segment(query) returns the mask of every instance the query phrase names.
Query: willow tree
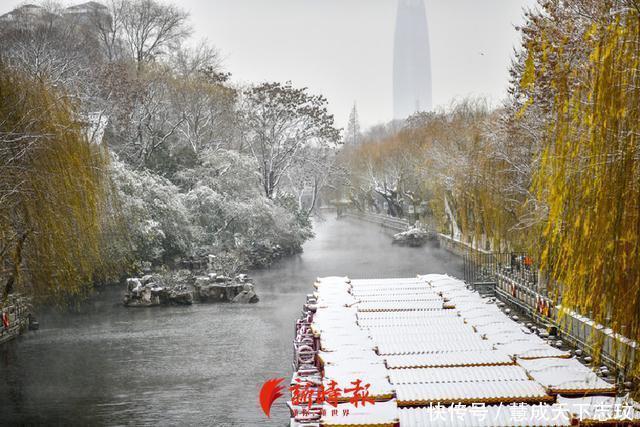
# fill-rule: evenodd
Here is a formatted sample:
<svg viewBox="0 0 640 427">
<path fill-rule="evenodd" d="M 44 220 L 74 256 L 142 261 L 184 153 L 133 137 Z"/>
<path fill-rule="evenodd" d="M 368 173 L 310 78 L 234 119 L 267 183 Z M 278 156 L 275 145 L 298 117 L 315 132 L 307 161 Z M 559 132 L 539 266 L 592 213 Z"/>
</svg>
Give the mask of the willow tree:
<svg viewBox="0 0 640 427">
<path fill-rule="evenodd" d="M 506 113 L 489 111 L 485 101 L 481 99 L 467 99 L 456 103 L 450 110 L 411 118 L 405 138 L 418 141 L 423 152 L 421 170 L 424 178 L 437 196 L 432 198 L 431 209 L 442 221 L 440 225 L 444 232 L 463 237 L 478 246 L 484 237 L 498 247 L 506 245 L 506 241 L 513 240 L 512 228 L 517 221 L 514 206 L 518 205 L 519 200 L 513 187 L 516 182 L 513 161 L 513 149 L 506 144 L 506 130 L 496 130 L 497 124 Z"/>
<path fill-rule="evenodd" d="M 564 6 L 557 2 L 548 10 L 551 21 L 568 13 L 574 13 L 572 36 L 557 37 L 552 44 L 548 39 L 550 32 L 541 34 L 541 42 L 530 46 L 528 53 L 529 66 L 522 82 L 533 90 L 537 84 L 552 88 L 554 96 L 552 103 L 553 121 L 549 123 L 542 146 L 539 169 L 533 181 L 537 196 L 546 205 L 548 213 L 542 227 L 543 242 L 541 256 L 542 265 L 558 285 L 555 289 L 564 307 L 578 311 L 630 338 L 640 341 L 640 156 L 640 4 L 632 0 L 611 0 L 604 2 L 583 2 L 576 7 L 582 10 L 562 10 Z M 586 49 L 588 56 L 576 67 L 575 63 L 575 34 L 580 35 L 581 49 Z"/>
<path fill-rule="evenodd" d="M 106 174 L 107 154 L 101 146 L 88 143 L 85 126 L 79 121 L 72 104 L 63 96 L 42 83 L 28 79 L 0 65 L 0 194 L 0 281 L 3 302 L 11 291 L 21 291 L 42 300 L 53 297 L 59 299 L 69 295 L 82 295 L 88 290 L 93 280 L 105 274 L 108 263 L 101 259 L 105 233 L 104 209 L 110 209 L 108 196 L 110 188 Z"/>
</svg>

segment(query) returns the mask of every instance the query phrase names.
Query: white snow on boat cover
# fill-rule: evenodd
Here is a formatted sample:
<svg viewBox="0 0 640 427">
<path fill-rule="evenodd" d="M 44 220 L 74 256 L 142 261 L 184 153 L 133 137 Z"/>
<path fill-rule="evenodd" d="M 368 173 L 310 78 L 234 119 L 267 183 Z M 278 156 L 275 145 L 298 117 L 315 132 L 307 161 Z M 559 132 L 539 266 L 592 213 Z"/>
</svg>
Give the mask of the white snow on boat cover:
<svg viewBox="0 0 640 427">
<path fill-rule="evenodd" d="M 553 400 L 541 385 L 534 381 L 529 380 L 519 381 L 501 381 L 472 382 L 465 383 L 461 382 L 445 383 L 413 384 L 399 384 L 395 385 L 398 404 L 407 405 L 424 405 L 440 403 L 463 403 L 482 402 L 487 403 L 510 402 L 526 402 L 533 403 Z"/>
<path fill-rule="evenodd" d="M 342 350 L 332 352 L 318 351 L 318 357 L 324 365 L 352 365 L 359 366 L 371 364 L 384 364 L 384 359 L 373 352 L 374 351 L 363 349 L 349 349 L 348 351 Z"/>
<path fill-rule="evenodd" d="M 600 393 L 615 393 L 616 389 L 615 385 L 610 384 L 600 378 L 590 369 L 583 365 L 577 359 L 555 358 L 546 358 L 529 360 L 518 359 L 517 363 L 524 368 L 531 377 L 546 387 L 550 392 L 566 394 L 573 393 L 579 393 L 582 395 Z"/>
<path fill-rule="evenodd" d="M 459 321 L 455 321 L 451 316 L 446 318 L 415 319 L 397 320 L 390 320 L 386 321 L 381 319 L 358 320 L 358 325 L 371 331 L 374 331 L 386 328 L 402 328 L 408 331 L 421 328 L 429 329 L 434 329 L 440 327 L 452 329 L 462 327 L 463 323 Z M 379 326 L 382 322 L 387 326 Z"/>
<path fill-rule="evenodd" d="M 414 295 L 416 294 L 404 295 L 395 294 L 393 295 L 378 295 L 358 296 L 354 299 L 361 303 L 377 303 L 400 302 L 435 302 L 440 303 L 435 306 L 437 307 L 442 305 L 442 298 L 437 295 Z"/>
<path fill-rule="evenodd" d="M 358 323 L 362 326 L 373 327 L 380 327 L 391 326 L 395 324 L 403 325 L 412 324 L 427 324 L 450 323 L 454 320 L 459 324 L 464 324 L 463 320 L 457 315 L 454 310 L 441 310 L 430 312 L 414 312 L 410 311 L 394 312 L 357 312 Z"/>
<path fill-rule="evenodd" d="M 536 405 L 514 404 L 493 406 L 476 405 L 472 406 L 454 405 L 449 407 L 435 406 L 423 408 L 402 408 L 398 409 L 399 418 L 401 427 L 421 427 L 425 426 L 444 427 L 458 426 L 463 427 L 473 426 L 478 427 L 530 427 L 537 426 L 552 427 L 571 426 L 568 414 L 561 409 L 548 405 Z"/>
<path fill-rule="evenodd" d="M 487 351 L 462 352 L 431 354 L 402 355 L 384 356 L 387 368 L 391 369 L 414 368 L 423 367 L 469 366 L 500 365 L 507 365 L 515 363 L 506 353 L 495 350 L 489 350 Z"/>
<path fill-rule="evenodd" d="M 359 312 L 368 311 L 374 312 L 381 311 L 401 311 L 412 310 L 416 311 L 425 310 L 443 310 L 443 300 L 441 299 L 438 301 L 398 301 L 376 302 L 363 302 L 356 305 Z"/>
<path fill-rule="evenodd" d="M 474 330 L 471 326 L 461 323 L 448 321 L 450 322 L 442 322 L 436 325 L 416 325 L 410 328 L 393 325 L 387 326 L 372 326 L 368 328 L 370 336 L 376 339 L 383 339 L 387 336 L 410 335 L 428 335 L 432 336 L 443 335 L 455 336 L 467 334 L 475 334 Z"/>
<path fill-rule="evenodd" d="M 525 381 L 529 379 L 524 369 L 516 365 L 507 365 L 505 366 L 493 366 L 459 367 L 404 369 L 395 369 L 389 370 L 389 378 L 392 384 L 418 384 L 464 382 L 506 381 Z"/>
<path fill-rule="evenodd" d="M 417 284 L 422 285 L 426 283 L 423 279 L 419 277 L 413 278 L 390 278 L 368 279 L 354 279 L 350 281 L 351 285 L 355 288 L 369 287 L 392 286 L 396 285 L 413 284 Z"/>
<path fill-rule="evenodd" d="M 460 340 L 443 337 L 426 337 L 422 336 L 414 337 L 406 337 L 399 336 L 393 341 L 383 341 L 377 342 L 378 354 L 383 355 L 429 353 L 438 353 L 468 351 L 490 350 L 493 348 L 491 344 L 478 338 L 472 339 L 465 338 Z"/>
<path fill-rule="evenodd" d="M 422 287 L 411 289 L 399 289 L 393 288 L 394 291 L 393 295 L 412 296 L 437 296 L 437 292 L 429 288 L 425 288 L 423 284 Z M 350 291 L 351 294 L 360 298 L 365 297 L 386 296 L 390 295 L 388 288 L 382 289 L 370 289 L 372 290 L 364 289 L 352 288 Z"/>
<path fill-rule="evenodd" d="M 550 357 L 565 358 L 570 357 L 570 353 L 567 351 L 563 351 L 556 348 L 552 347 L 545 343 L 541 344 L 537 344 L 530 341 L 521 341 L 519 342 L 515 342 L 503 345 L 496 345 L 496 348 L 505 352 L 513 356 L 517 356 L 520 358 L 527 359 L 546 358 Z"/>
<path fill-rule="evenodd" d="M 337 365 L 326 365 L 324 368 L 324 379 L 323 381 L 326 387 L 331 380 L 335 381 L 340 388 L 351 387 L 355 381 L 360 379 L 362 383 L 369 385 L 368 392 L 370 397 L 384 397 L 389 398 L 394 396 L 394 390 L 387 378 L 387 369 L 383 364 L 375 365 L 358 364 L 354 363 L 348 364 L 343 364 Z"/>
<path fill-rule="evenodd" d="M 557 349 L 524 329 L 500 310 L 492 299 L 485 299 L 467 289 L 463 282 L 443 275 L 430 275 L 407 279 L 350 280 L 344 277 L 318 279 L 315 284 L 318 304 L 312 327 L 324 350 L 319 352 L 318 357 L 326 369 L 325 383 L 333 379 L 343 388 L 356 379 L 370 383 L 375 394 L 388 392 L 396 400 L 378 399 L 375 405 L 357 408 L 347 403 L 339 405 L 350 411 L 346 417 L 341 410 L 333 415 L 329 405 L 322 425 L 392 425 L 400 415 L 402 426 L 439 425 L 517 426 L 568 425 L 569 412 L 558 409 L 557 405 L 544 405 L 546 409 L 555 408 L 557 413 L 538 421 L 527 418 L 538 409 L 536 403 L 554 400 L 539 382 L 524 377 L 521 369 L 514 361 L 514 356 L 525 359 L 570 357 L 568 353 Z M 433 409 L 397 409 L 397 406 L 438 404 L 459 404 L 459 422 L 423 422 Z M 497 406 L 488 407 L 487 419 L 495 415 L 495 422 L 481 423 L 470 421 L 473 404 L 507 405 L 516 401 L 521 407 L 511 411 L 504 405 L 502 414 L 497 412 Z M 571 381 L 585 381 L 585 372 L 579 370 L 565 370 Z M 443 303 L 455 305 L 456 309 L 444 309 Z M 437 409 L 435 414 L 446 413 L 446 409 Z M 542 380 L 548 387 L 553 382 Z M 523 367 L 530 360 L 521 360 Z"/>
</svg>

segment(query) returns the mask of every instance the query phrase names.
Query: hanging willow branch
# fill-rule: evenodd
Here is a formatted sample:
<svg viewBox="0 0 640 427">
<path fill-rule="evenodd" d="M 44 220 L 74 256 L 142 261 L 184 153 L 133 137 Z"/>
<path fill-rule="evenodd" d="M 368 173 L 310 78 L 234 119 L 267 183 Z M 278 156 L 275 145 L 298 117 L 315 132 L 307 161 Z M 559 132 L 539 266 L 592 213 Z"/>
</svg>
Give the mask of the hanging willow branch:
<svg viewBox="0 0 640 427">
<path fill-rule="evenodd" d="M 101 254 L 105 244 L 105 210 L 113 208 L 109 199 L 110 186 L 106 169 L 108 158 L 105 148 L 88 142 L 73 105 L 42 83 L 29 80 L 0 65 L 0 163 L 2 170 L 0 177 L 0 239 L 3 250 L 0 260 L 0 285 L 5 299 L 10 287 L 43 300 L 52 297 L 59 300 L 67 296 L 82 295 L 86 293 L 96 278 L 103 277 L 111 269 L 110 263 L 102 259 Z"/>
<path fill-rule="evenodd" d="M 556 286 L 556 293 L 562 295 L 563 306 L 589 316 L 599 323 L 640 342 L 640 140 L 640 19 L 637 8 L 622 8 L 624 1 L 606 2 L 598 18 L 583 28 L 585 46 L 589 54 L 582 67 L 572 67 L 569 60 L 570 40 L 565 39 L 565 44 L 539 44 L 527 52 L 536 64 L 534 86 L 549 78 L 554 89 L 553 111 L 554 119 L 549 125 L 542 145 L 540 167 L 534 177 L 534 189 L 548 207 L 548 216 L 542 228 L 543 240 L 541 262 L 562 289 Z"/>
</svg>

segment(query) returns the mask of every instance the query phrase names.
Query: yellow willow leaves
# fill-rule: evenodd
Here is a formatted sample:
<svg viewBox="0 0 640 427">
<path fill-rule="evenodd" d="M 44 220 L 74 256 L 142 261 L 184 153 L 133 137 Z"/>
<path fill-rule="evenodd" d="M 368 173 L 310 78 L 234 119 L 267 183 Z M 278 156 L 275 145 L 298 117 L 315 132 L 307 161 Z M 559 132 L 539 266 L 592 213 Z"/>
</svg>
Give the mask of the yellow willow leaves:
<svg viewBox="0 0 640 427">
<path fill-rule="evenodd" d="M 103 260 L 101 255 L 105 246 L 106 216 L 112 216 L 113 212 L 110 200 L 110 184 L 107 173 L 108 157 L 105 148 L 88 142 L 82 125 L 70 102 L 61 94 L 50 89 L 44 83 L 31 81 L 0 65 L 0 135 L 3 145 L 0 154 L 0 163 L 3 169 L 0 178 L 0 196 L 3 202 L 0 207 L 0 286 L 14 279 L 16 290 L 31 294 L 39 301 L 51 298 L 60 301 L 69 296 L 86 294 L 95 279 L 105 278 L 113 260 Z"/>
<path fill-rule="evenodd" d="M 566 74 L 562 72 L 552 75 L 557 92 L 554 102 L 555 120 L 547 133 L 541 153 L 540 166 L 534 177 L 533 190 L 547 204 L 549 213 L 543 231 L 542 266 L 548 270 L 555 283 L 562 284 L 562 306 L 576 310 L 640 342 L 640 166 L 638 136 L 640 132 L 640 22 L 637 10 L 629 9 L 613 18 L 602 18 L 603 22 L 592 25 L 584 38 L 589 48 L 588 63 Z"/>
<path fill-rule="evenodd" d="M 524 72 L 520 81 L 520 86 L 524 89 L 528 89 L 532 88 L 535 82 L 535 71 L 534 58 L 532 54 L 529 54 L 525 61 L 525 67 Z"/>
</svg>

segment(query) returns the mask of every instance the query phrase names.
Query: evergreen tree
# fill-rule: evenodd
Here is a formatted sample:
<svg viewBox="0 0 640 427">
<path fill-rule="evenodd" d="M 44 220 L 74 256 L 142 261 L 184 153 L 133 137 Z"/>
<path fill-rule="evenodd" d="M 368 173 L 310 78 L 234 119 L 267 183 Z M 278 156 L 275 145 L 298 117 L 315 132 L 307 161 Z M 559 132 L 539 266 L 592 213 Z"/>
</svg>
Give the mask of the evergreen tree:
<svg viewBox="0 0 640 427">
<path fill-rule="evenodd" d="M 356 145 L 360 142 L 360 127 L 358 113 L 355 101 L 350 114 L 349 119 L 344 137 L 345 144 Z"/>
</svg>

